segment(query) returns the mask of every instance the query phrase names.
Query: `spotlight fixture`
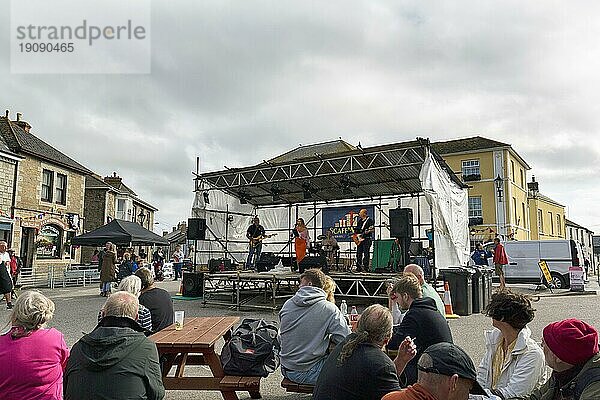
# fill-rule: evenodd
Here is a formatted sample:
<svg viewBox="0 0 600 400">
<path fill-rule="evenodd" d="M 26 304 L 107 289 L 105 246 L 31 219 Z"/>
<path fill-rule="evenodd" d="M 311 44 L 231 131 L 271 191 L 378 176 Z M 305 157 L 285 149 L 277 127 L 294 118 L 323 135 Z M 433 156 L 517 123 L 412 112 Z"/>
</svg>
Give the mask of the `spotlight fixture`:
<svg viewBox="0 0 600 400">
<path fill-rule="evenodd" d="M 353 185 L 348 175 L 343 175 L 340 179 L 340 184 L 342 188 L 342 193 L 345 195 L 349 195 L 353 194 L 352 190 L 349 188 Z"/>
<path fill-rule="evenodd" d="M 303 197 L 306 201 L 307 200 L 312 198 L 312 189 L 311 185 L 309 181 L 305 181 L 302 183 L 303 193 Z"/>
<path fill-rule="evenodd" d="M 249 195 L 244 191 L 240 191 L 238 193 L 238 197 L 241 205 L 242 204 L 248 204 L 248 200 L 252 197 Z"/>
<path fill-rule="evenodd" d="M 273 197 L 273 201 L 277 201 L 281 200 L 281 196 L 282 191 L 278 184 L 277 183 L 273 183 L 271 186 L 271 187 L 270 191 Z"/>
<path fill-rule="evenodd" d="M 210 204 L 209 193 L 206 191 L 202 193 L 205 204 Z"/>
</svg>

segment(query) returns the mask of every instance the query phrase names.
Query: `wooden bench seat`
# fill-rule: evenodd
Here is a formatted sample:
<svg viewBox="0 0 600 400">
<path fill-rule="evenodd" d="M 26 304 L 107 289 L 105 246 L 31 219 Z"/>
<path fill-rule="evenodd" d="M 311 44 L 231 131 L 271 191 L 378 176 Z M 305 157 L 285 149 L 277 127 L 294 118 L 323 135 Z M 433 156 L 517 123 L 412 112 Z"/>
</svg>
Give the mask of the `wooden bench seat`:
<svg viewBox="0 0 600 400">
<path fill-rule="evenodd" d="M 228 376 L 226 376 L 221 379 L 219 386 L 224 390 L 244 391 L 248 391 L 252 399 L 259 399 L 262 397 L 260 393 L 260 385 L 261 377 Z"/>
<path fill-rule="evenodd" d="M 312 394 L 314 390 L 314 385 L 303 384 L 299 384 L 292 381 L 286 378 L 284 378 L 281 383 L 281 387 L 285 389 L 286 389 L 287 392 L 291 392 L 302 393 Z"/>
</svg>

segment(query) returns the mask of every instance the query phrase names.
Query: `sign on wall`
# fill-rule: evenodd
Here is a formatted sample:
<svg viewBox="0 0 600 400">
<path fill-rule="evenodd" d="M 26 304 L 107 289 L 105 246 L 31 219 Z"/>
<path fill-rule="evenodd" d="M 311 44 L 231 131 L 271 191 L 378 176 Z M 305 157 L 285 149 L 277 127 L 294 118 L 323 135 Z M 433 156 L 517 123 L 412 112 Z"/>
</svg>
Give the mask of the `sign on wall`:
<svg viewBox="0 0 600 400">
<path fill-rule="evenodd" d="M 361 206 L 347 206 L 328 208 L 324 208 L 322 211 L 322 224 L 323 234 L 327 233 L 327 230 L 331 229 L 337 242 L 348 242 L 352 241 L 351 237 L 353 233 L 359 218 L 358 214 L 361 209 L 366 209 L 368 216 L 374 220 L 374 212 L 375 208 L 373 205 Z"/>
</svg>

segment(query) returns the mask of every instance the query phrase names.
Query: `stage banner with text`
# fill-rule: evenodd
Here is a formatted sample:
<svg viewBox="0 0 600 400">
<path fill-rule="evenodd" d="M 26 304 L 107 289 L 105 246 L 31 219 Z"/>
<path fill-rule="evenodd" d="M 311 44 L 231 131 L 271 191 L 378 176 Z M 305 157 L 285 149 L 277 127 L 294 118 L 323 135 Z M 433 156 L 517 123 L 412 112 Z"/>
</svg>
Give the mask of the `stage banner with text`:
<svg viewBox="0 0 600 400">
<path fill-rule="evenodd" d="M 366 206 L 346 206 L 330 208 L 324 208 L 322 211 L 322 218 L 323 234 L 326 234 L 327 230 L 331 229 L 337 242 L 348 242 L 352 241 L 351 237 L 355 227 L 359 218 L 358 214 L 361 209 L 366 209 L 369 217 L 374 219 L 374 205 L 368 205 Z"/>
</svg>

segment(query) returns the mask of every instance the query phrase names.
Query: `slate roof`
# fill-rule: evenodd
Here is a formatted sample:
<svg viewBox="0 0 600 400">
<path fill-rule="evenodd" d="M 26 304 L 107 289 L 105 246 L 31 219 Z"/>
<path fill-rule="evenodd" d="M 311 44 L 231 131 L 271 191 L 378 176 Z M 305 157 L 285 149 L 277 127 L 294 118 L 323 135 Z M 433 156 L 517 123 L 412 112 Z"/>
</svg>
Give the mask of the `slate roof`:
<svg viewBox="0 0 600 400">
<path fill-rule="evenodd" d="M 438 142 L 433 142 L 432 145 L 435 151 L 442 155 L 454 153 L 470 152 L 471 151 L 488 149 L 502 147 L 510 147 L 510 144 L 508 144 L 490 139 L 479 136 L 473 136 L 475 137 Z"/>
<path fill-rule="evenodd" d="M 537 193 L 536 196 L 537 199 L 543 201 L 547 203 L 553 204 L 555 205 L 564 207 L 564 205 L 540 193 Z"/>
<path fill-rule="evenodd" d="M 576 223 L 568 219 L 565 219 L 565 223 L 567 226 L 571 226 L 576 228 L 583 229 L 589 232 L 593 232 L 587 228 Z"/>
<path fill-rule="evenodd" d="M 323 155 L 334 154 L 356 149 L 356 147 L 340 139 L 336 140 L 325 142 L 308 145 L 302 145 L 298 147 L 271 159 L 268 161 L 274 164 L 283 163 L 305 158 L 312 157 L 316 154 Z"/>
<path fill-rule="evenodd" d="M 119 192 L 128 194 L 132 196 L 137 196 L 137 194 L 131 189 L 127 186 L 121 181 L 117 184 L 119 185 L 114 185 L 110 183 L 111 181 L 105 183 L 115 189 Z"/>
<path fill-rule="evenodd" d="M 108 190 L 117 191 L 111 186 L 106 183 L 101 179 L 94 175 L 90 175 L 86 176 L 85 184 L 85 188 L 88 189 L 104 189 Z"/>
<path fill-rule="evenodd" d="M 116 192 L 122 194 L 129 195 L 134 203 L 142 204 L 144 207 L 154 211 L 158 211 L 158 209 L 149 203 L 144 201 L 137 197 L 136 193 L 121 182 L 116 186 L 110 184 L 106 182 L 100 177 L 97 175 L 86 175 L 85 188 L 88 189 L 102 189 Z"/>
<path fill-rule="evenodd" d="M 169 243 L 183 243 L 186 241 L 187 235 L 187 229 L 186 231 L 180 230 L 176 230 L 172 232 L 171 232 L 163 237 L 169 241 Z"/>
<path fill-rule="evenodd" d="M 10 150 L 14 153 L 18 154 L 23 153 L 35 156 L 41 159 L 58 165 L 62 167 L 76 171 L 86 175 L 93 172 L 79 163 L 42 140 L 33 134 L 25 132 L 18 124 L 5 117 L 0 117 L 0 134 Z"/>
<path fill-rule="evenodd" d="M 3 138 L 3 135 L 0 135 L 0 152 L 7 153 L 12 155 L 16 155 L 16 154 L 12 152 Z"/>
<path fill-rule="evenodd" d="M 508 148 L 528 169 L 532 169 L 523 158 L 514 150 L 510 144 L 505 143 L 479 136 L 431 143 L 433 149 L 442 156 L 450 154 L 475 152 L 475 151 L 496 149 L 501 148 Z"/>
</svg>

